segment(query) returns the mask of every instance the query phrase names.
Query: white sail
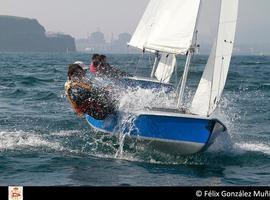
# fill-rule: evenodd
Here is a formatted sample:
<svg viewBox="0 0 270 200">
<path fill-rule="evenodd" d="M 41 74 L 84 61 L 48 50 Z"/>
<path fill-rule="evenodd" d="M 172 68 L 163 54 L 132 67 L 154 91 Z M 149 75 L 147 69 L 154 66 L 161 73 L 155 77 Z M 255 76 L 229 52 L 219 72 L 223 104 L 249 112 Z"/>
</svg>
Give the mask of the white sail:
<svg viewBox="0 0 270 200">
<path fill-rule="evenodd" d="M 227 77 L 233 49 L 235 34 L 237 20 L 238 10 L 238 0 L 221 0 L 221 5 L 217 39 L 213 46 L 212 50 L 203 74 L 197 90 L 193 100 L 191 108 L 191 112 L 195 114 L 208 116 L 212 114 L 219 102 L 224 89 Z"/>
<path fill-rule="evenodd" d="M 186 54 L 191 45 L 195 27 L 200 4 L 200 0 L 151 0 L 136 30 L 129 44 L 130 45 L 141 49 L 152 50 L 174 54 Z"/>
<path fill-rule="evenodd" d="M 158 11 L 158 7 L 160 0 L 151 0 L 146 9 L 130 41 L 128 44 L 129 45 L 138 48 L 142 50 L 144 49 L 144 46 L 151 32 L 152 27 L 156 19 L 156 15 L 158 14 L 157 9 Z"/>
<path fill-rule="evenodd" d="M 155 77 L 162 83 L 168 83 L 170 80 L 172 75 L 175 68 L 176 62 L 176 56 L 172 54 L 162 54 L 157 68 L 155 73 Z"/>
</svg>

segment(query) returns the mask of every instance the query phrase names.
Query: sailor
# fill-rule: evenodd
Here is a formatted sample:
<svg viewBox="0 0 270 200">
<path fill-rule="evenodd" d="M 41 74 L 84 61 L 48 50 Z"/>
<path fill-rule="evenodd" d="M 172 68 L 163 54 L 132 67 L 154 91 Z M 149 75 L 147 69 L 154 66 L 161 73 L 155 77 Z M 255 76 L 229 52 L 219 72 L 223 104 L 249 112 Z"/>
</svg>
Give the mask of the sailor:
<svg viewBox="0 0 270 200">
<path fill-rule="evenodd" d="M 94 75 L 96 75 L 97 71 L 97 68 L 100 64 L 100 55 L 98 54 L 93 54 L 92 59 L 92 61 L 90 65 L 90 73 Z"/>
<path fill-rule="evenodd" d="M 131 76 L 131 75 L 116 68 L 111 66 L 107 61 L 107 57 L 104 55 L 94 54 L 92 57 L 92 62 L 90 66 L 90 71 L 91 73 L 96 75 L 96 76 L 109 78 L 118 79 L 127 76 Z"/>
<path fill-rule="evenodd" d="M 87 68 L 87 67 L 84 62 L 80 61 L 76 61 L 76 62 L 73 63 L 75 64 L 77 64 L 80 65 L 86 72 Z"/>
<path fill-rule="evenodd" d="M 86 76 L 86 72 L 80 65 L 76 64 L 70 64 L 68 71 L 68 79 L 65 85 L 65 89 L 66 95 L 69 101 L 73 108 L 79 116 L 84 116 L 82 115 L 87 114 L 98 120 L 104 119 L 110 114 L 114 112 L 115 108 L 115 104 L 106 89 L 92 87 L 94 86 L 89 82 L 89 80 Z"/>
</svg>

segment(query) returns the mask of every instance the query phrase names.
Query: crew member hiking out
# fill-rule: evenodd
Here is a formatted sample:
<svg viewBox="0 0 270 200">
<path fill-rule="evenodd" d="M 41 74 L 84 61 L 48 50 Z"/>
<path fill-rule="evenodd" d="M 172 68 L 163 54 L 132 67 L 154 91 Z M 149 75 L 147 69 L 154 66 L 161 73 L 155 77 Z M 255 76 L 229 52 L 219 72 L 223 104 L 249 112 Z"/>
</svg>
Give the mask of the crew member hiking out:
<svg viewBox="0 0 270 200">
<path fill-rule="evenodd" d="M 96 75 L 97 71 L 97 67 L 99 66 L 100 62 L 100 55 L 98 54 L 94 54 L 92 57 L 92 61 L 90 65 L 90 72 L 94 75 Z"/>
<path fill-rule="evenodd" d="M 107 57 L 104 55 L 94 54 L 92 57 L 92 62 L 90 66 L 90 72 L 95 75 L 99 77 L 103 77 L 117 79 L 128 76 L 132 76 L 130 74 L 126 73 L 115 67 L 112 67 L 107 61 Z"/>
<path fill-rule="evenodd" d="M 86 72 L 80 65 L 76 64 L 70 64 L 68 70 L 68 79 L 65 85 L 65 89 L 66 95 L 69 101 L 73 108 L 79 116 L 83 116 L 85 114 L 89 115 L 96 119 L 101 120 L 106 118 L 110 114 L 114 112 L 115 108 L 115 103 L 112 99 L 108 92 L 104 89 L 94 87 L 89 81 L 86 76 Z"/>
</svg>

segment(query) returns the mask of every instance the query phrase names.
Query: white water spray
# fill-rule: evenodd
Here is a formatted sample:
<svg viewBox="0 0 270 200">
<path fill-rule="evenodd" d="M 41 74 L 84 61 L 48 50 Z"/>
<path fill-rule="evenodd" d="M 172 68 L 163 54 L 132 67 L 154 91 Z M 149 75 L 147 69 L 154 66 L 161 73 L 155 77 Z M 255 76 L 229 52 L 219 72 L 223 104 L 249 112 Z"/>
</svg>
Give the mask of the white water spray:
<svg viewBox="0 0 270 200">
<path fill-rule="evenodd" d="M 137 117 L 137 113 L 155 107 L 175 107 L 175 100 L 172 96 L 172 94 L 166 94 L 165 91 L 160 90 L 158 91 L 154 89 L 145 89 L 138 87 L 136 88 L 131 88 L 122 93 L 119 104 L 119 111 L 121 115 L 121 120 L 119 120 L 119 123 L 115 130 L 118 135 L 119 144 L 119 148 L 115 154 L 115 158 L 123 158 L 125 139 L 126 137 L 130 136 L 131 132 L 136 128 L 134 122 Z"/>
</svg>

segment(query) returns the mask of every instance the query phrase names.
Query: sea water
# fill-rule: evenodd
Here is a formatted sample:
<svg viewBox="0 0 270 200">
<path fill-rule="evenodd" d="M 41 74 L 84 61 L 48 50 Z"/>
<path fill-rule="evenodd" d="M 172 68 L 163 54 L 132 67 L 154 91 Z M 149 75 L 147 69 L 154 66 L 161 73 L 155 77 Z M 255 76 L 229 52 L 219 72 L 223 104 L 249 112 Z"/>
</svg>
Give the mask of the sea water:
<svg viewBox="0 0 270 200">
<path fill-rule="evenodd" d="M 125 185 L 140 186 L 182 186 L 205 185 L 270 185 L 270 104 L 270 57 L 262 56 L 235 56 L 232 60 L 229 75 L 220 106 L 213 115 L 219 119 L 228 127 L 229 133 L 220 136 L 212 146 L 204 153 L 188 156 L 177 156 L 149 150 L 146 146 L 139 146 L 125 142 L 125 136 L 120 133 L 118 138 L 114 138 L 91 129 L 84 119 L 77 116 L 72 109 L 65 96 L 64 85 L 67 75 L 67 65 L 79 60 L 89 63 L 90 55 L 81 53 L 0 53 L 0 180 L 0 185 L 37 185 L 48 186 L 52 185 L 99 186 Z M 121 97 L 120 110 L 140 109 L 145 105 L 152 105 L 158 102 L 162 105 L 174 104 L 164 97 L 156 96 L 151 91 L 139 89 L 126 93 Z M 151 72 L 151 63 L 147 56 L 142 61 L 140 55 L 108 55 L 108 61 L 113 65 L 131 73 L 136 72 L 140 75 L 148 76 Z M 192 62 L 185 99 L 188 105 L 207 61 L 207 56 L 195 56 Z M 132 120 L 137 116 L 123 116 L 123 124 L 132 126 Z M 183 58 L 177 61 L 181 67 L 178 73 L 182 73 L 184 62 Z"/>
</svg>

